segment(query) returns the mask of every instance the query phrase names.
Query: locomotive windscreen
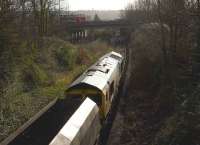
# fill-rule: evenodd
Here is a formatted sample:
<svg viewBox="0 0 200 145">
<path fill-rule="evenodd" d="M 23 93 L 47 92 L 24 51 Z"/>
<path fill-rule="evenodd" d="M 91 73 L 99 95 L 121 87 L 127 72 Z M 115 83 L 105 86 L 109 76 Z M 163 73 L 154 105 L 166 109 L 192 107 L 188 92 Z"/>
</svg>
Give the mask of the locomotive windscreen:
<svg viewBox="0 0 200 145">
<path fill-rule="evenodd" d="M 88 97 L 93 101 L 99 106 L 101 106 L 102 102 L 102 101 L 101 97 L 102 99 L 101 95 L 87 95 L 87 97 Z"/>
<path fill-rule="evenodd" d="M 83 99 L 80 94 L 79 96 L 78 94 L 76 95 L 73 94 L 72 96 L 71 94 L 66 96 L 66 100 L 68 100 L 70 102 L 82 102 L 83 100 Z"/>
</svg>

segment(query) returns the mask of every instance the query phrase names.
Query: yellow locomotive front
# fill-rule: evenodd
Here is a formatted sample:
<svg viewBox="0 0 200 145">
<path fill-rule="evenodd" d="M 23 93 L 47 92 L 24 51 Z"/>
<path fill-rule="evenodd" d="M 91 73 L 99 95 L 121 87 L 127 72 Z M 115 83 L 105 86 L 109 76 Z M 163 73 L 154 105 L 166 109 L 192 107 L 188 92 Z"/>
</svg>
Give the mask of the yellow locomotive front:
<svg viewBox="0 0 200 145">
<path fill-rule="evenodd" d="M 105 113 L 104 107 L 105 97 L 102 91 L 95 87 L 87 84 L 79 84 L 70 88 L 65 92 L 66 98 L 70 100 L 71 99 L 75 100 L 84 101 L 87 97 L 94 101 L 98 106 L 100 111 L 100 114 L 101 118 L 105 118 L 106 114 Z"/>
</svg>

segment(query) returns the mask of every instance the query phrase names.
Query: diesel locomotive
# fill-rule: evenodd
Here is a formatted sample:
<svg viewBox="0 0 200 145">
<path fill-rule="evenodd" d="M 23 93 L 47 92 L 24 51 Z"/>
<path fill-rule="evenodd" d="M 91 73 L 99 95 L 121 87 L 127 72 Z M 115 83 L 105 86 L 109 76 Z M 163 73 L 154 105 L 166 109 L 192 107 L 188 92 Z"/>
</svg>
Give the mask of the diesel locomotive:
<svg viewBox="0 0 200 145">
<path fill-rule="evenodd" d="M 113 100 L 115 95 L 117 94 L 120 81 L 120 79 L 122 75 L 124 64 L 124 59 L 122 55 L 118 53 L 114 52 L 110 52 L 102 57 L 94 64 L 90 67 L 75 80 L 68 88 L 65 92 L 66 98 L 83 100 L 88 97 L 92 100 L 98 105 L 101 119 L 102 118 L 106 118 L 107 115 L 109 111 Z"/>
</svg>

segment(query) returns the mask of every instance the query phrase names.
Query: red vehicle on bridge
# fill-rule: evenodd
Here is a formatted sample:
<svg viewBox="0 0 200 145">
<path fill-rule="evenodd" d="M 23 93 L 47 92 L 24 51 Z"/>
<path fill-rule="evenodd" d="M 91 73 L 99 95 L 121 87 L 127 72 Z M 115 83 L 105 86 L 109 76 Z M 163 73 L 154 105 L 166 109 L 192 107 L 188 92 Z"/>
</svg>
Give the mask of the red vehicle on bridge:
<svg viewBox="0 0 200 145">
<path fill-rule="evenodd" d="M 81 24 L 86 22 L 86 17 L 84 16 L 76 16 L 75 19 L 76 23 L 80 25 Z"/>
</svg>

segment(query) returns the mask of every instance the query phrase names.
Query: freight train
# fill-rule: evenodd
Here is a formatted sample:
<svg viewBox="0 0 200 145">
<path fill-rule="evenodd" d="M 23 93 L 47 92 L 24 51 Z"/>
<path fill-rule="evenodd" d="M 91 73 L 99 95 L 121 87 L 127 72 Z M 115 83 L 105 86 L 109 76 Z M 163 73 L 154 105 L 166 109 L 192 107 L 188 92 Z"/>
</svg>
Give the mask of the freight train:
<svg viewBox="0 0 200 145">
<path fill-rule="evenodd" d="M 94 101 L 98 106 L 101 119 L 105 119 L 109 112 L 111 107 L 112 102 L 114 98 L 118 91 L 118 88 L 122 74 L 124 66 L 124 59 L 122 55 L 118 53 L 114 52 L 110 52 L 102 57 L 94 64 L 90 67 L 73 82 L 65 92 L 66 98 L 69 99 L 85 100 L 87 97 Z"/>
</svg>

